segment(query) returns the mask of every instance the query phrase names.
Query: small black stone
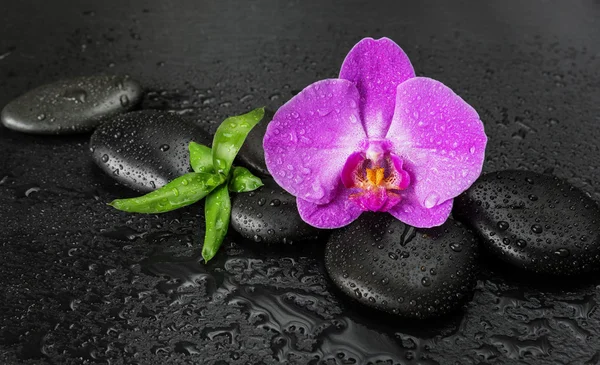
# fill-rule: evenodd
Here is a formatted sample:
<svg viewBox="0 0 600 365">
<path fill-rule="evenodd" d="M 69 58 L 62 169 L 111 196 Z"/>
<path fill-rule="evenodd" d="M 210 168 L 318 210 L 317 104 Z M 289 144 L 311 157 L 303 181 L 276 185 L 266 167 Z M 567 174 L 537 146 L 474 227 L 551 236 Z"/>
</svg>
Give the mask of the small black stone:
<svg viewBox="0 0 600 365">
<path fill-rule="evenodd" d="M 188 145 L 191 140 L 201 144 L 210 145 L 212 138 L 208 133 L 199 127 L 186 122 L 176 114 L 153 111 L 138 111 L 117 116 L 100 126 L 92 135 L 90 145 L 93 159 L 98 166 L 108 174 L 121 183 L 140 192 L 148 192 L 164 185 L 171 180 L 190 171 Z"/>
<path fill-rule="evenodd" d="M 231 226 L 244 237 L 258 242 L 271 243 L 289 243 L 317 238 L 320 231 L 304 222 L 297 211 L 296 198 L 285 191 L 272 179 L 268 177 L 262 178 L 264 186 L 250 193 L 236 194 L 232 201 Z"/>
<path fill-rule="evenodd" d="M 598 268 L 600 263 L 600 210 L 595 202 L 583 192 L 557 177 L 527 171 L 507 170 L 483 175 L 474 183 L 472 187 L 456 199 L 454 205 L 454 216 L 472 226 L 482 236 L 484 244 L 495 256 L 522 269 L 541 274 L 564 275 L 575 275 Z"/>
<path fill-rule="evenodd" d="M 356 221 L 332 234 L 326 246 L 325 265 L 330 277 L 342 292 L 370 307 L 408 318 L 422 318 L 438 316 L 450 312 L 467 299 L 472 292 L 476 281 L 477 265 L 477 243 L 473 234 L 459 223 L 450 219 L 440 227 L 425 229 L 411 227 L 387 214 L 377 213 L 364 213 Z"/>
<path fill-rule="evenodd" d="M 266 166 L 263 145 L 263 139 L 268 125 L 271 121 L 273 119 L 274 113 L 267 109 L 263 118 L 251 131 L 248 135 L 237 156 L 238 161 L 242 164 L 246 166 L 254 172 L 263 176 L 271 176 Z"/>
<path fill-rule="evenodd" d="M 0 118 L 3 125 L 7 128 L 22 132 L 37 134 L 67 134 L 87 132 L 92 130 L 102 122 L 104 118 L 125 112 L 135 107 L 141 99 L 142 89 L 139 83 L 126 77 L 114 76 L 90 76 L 64 80 L 41 86 L 26 93 L 15 99 L 4 107 Z"/>
</svg>

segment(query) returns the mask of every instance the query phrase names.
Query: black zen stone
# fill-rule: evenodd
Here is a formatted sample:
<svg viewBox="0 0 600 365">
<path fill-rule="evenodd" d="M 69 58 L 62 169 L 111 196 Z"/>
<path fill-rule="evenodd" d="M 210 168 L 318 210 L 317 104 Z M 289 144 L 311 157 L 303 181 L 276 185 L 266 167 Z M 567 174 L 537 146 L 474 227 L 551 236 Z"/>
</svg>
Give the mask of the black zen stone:
<svg viewBox="0 0 600 365">
<path fill-rule="evenodd" d="M 1 115 L 1 121 L 4 126 L 17 131 L 36 134 L 67 134 L 87 132 L 92 130 L 102 122 L 103 118 L 125 112 L 133 108 L 142 98 L 142 89 L 139 83 L 126 77 L 114 76 L 89 76 L 58 81 L 54 83 L 41 86 L 26 93 L 15 99 L 5 106 Z"/>
<path fill-rule="evenodd" d="M 326 245 L 325 266 L 333 282 L 344 293 L 367 306 L 407 318 L 419 318 L 434 317 L 450 312 L 469 298 L 475 285 L 477 269 L 477 243 L 474 235 L 459 223 L 450 219 L 440 227 L 420 229 L 409 226 L 387 214 L 375 213 L 364 213 L 360 218 L 346 227 L 334 232 Z"/>
<path fill-rule="evenodd" d="M 139 111 L 118 116 L 100 126 L 93 134 L 90 141 L 90 148 L 94 162 L 104 171 L 122 184 L 141 192 L 148 192 L 164 185 L 171 180 L 190 171 L 188 145 L 191 140 L 201 144 L 210 145 L 211 137 L 208 133 L 199 127 L 188 123 L 175 114 L 165 112 L 149 111 Z"/>
<path fill-rule="evenodd" d="M 484 244 L 495 256 L 522 269 L 541 274 L 564 275 L 573 275 L 589 271 L 598 267 L 600 262 L 600 211 L 596 203 L 583 192 L 557 177 L 527 171 L 507 170 L 483 175 L 472 187 L 455 200 L 454 216 L 468 223 L 482 236 Z"/>
<path fill-rule="evenodd" d="M 236 158 L 243 164 L 254 172 L 264 176 L 271 176 L 266 166 L 263 145 L 263 139 L 268 125 L 273 118 L 274 114 L 272 111 L 267 109 L 263 118 L 251 131 L 248 135 Z"/>
<path fill-rule="evenodd" d="M 271 243 L 289 243 L 316 238 L 319 234 L 319 230 L 309 225 L 302 220 L 298 212 L 295 198 L 277 185 L 273 179 L 266 177 L 262 179 L 264 186 L 250 193 L 236 194 L 232 201 L 231 226 L 244 237 L 258 242 Z"/>
</svg>

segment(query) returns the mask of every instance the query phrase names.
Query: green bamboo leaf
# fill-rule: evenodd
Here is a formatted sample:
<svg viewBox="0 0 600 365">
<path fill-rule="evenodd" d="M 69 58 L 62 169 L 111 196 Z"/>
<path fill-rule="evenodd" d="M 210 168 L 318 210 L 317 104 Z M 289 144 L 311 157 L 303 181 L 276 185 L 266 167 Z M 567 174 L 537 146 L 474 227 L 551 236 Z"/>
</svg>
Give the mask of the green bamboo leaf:
<svg viewBox="0 0 600 365">
<path fill-rule="evenodd" d="M 225 181 L 225 177 L 219 174 L 197 173 L 189 173 L 175 179 L 164 186 L 143 196 L 129 199 L 117 199 L 108 204 L 115 208 L 126 212 L 147 213 L 161 213 L 177 209 L 194 203 L 203 198 Z"/>
<path fill-rule="evenodd" d="M 190 157 L 190 164 L 193 170 L 198 173 L 213 173 L 214 171 L 212 155 L 212 151 L 211 148 L 201 144 L 191 141 L 188 146 Z"/>
<path fill-rule="evenodd" d="M 259 177 L 255 176 L 247 169 L 243 167 L 235 167 L 232 173 L 232 177 L 229 183 L 229 190 L 233 192 L 239 193 L 244 192 L 249 192 L 255 190 L 260 187 L 264 185 Z"/>
<path fill-rule="evenodd" d="M 206 231 L 202 254 L 206 263 L 215 256 L 223 241 L 228 229 L 229 225 L 231 210 L 231 204 L 227 184 L 223 184 L 210 193 L 206 199 L 205 204 Z"/>
<path fill-rule="evenodd" d="M 235 157 L 239 151 L 247 136 L 250 131 L 264 116 L 264 108 L 258 108 L 248 113 L 238 116 L 227 118 L 218 128 L 214 137 L 212 147 L 213 165 L 218 172 L 227 176 Z"/>
</svg>

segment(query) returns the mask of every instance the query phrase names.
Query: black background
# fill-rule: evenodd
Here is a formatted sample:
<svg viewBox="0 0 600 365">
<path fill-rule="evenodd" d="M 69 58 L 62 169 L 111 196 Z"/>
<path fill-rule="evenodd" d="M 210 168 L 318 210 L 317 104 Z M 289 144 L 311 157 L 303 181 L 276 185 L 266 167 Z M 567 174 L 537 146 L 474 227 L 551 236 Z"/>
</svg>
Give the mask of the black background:
<svg viewBox="0 0 600 365">
<path fill-rule="evenodd" d="M 206 267 L 195 259 L 202 236 L 202 212 L 196 207 L 159 216 L 126 215 L 104 205 L 113 198 L 135 194 L 118 186 L 92 166 L 88 148 L 89 135 L 52 137 L 27 135 L 0 128 L 0 361 L 7 363 L 191 363 L 272 364 L 283 360 L 300 364 L 320 360 L 342 364 L 351 356 L 359 363 L 375 359 L 392 359 L 397 364 L 600 364 L 600 349 L 597 279 L 588 277 L 568 282 L 530 280 L 524 275 L 512 275 L 489 259 L 472 301 L 459 313 L 443 320 L 417 324 L 393 320 L 356 307 L 334 291 L 322 269 L 322 242 L 282 249 L 259 247 L 232 234 L 219 257 Z M 600 172 L 598 140 L 600 136 L 600 3 L 596 1 L 396 1 L 382 2 L 242 1 L 138 1 L 5 1 L 0 16 L 0 106 L 33 87 L 65 77 L 103 73 L 130 74 L 148 90 L 142 107 L 175 111 L 210 130 L 225 117 L 265 104 L 275 110 L 298 90 L 319 79 L 335 76 L 347 51 L 363 36 L 389 36 L 405 49 L 417 72 L 446 83 L 479 111 L 489 137 L 485 171 L 520 167 L 563 177 L 600 201 Z"/>
</svg>

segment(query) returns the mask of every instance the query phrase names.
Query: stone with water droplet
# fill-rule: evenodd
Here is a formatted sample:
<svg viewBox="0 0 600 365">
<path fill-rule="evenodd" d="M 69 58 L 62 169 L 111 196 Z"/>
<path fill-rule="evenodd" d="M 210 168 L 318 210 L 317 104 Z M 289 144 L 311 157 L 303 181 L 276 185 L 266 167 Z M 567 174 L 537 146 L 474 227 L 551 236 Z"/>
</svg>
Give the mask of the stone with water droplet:
<svg viewBox="0 0 600 365">
<path fill-rule="evenodd" d="M 263 243 L 289 243 L 318 238 L 320 231 L 304 222 L 297 211 L 296 198 L 285 191 L 272 179 L 268 177 L 262 178 L 264 186 L 250 193 L 236 194 L 232 200 L 231 225 L 236 231 L 249 240 L 256 240 L 256 235 L 260 236 Z"/>
<path fill-rule="evenodd" d="M 474 227 L 483 239 L 484 246 L 498 258 L 517 267 L 540 274 L 563 275 L 574 275 L 600 268 L 600 232 L 598 228 L 600 221 L 600 208 L 589 196 L 565 181 L 553 176 L 527 171 L 508 170 L 485 174 L 468 190 L 455 200 L 454 217 L 463 221 Z"/>
<path fill-rule="evenodd" d="M 17 131 L 36 134 L 66 134 L 88 132 L 97 127 L 105 118 L 125 112 L 136 106 L 141 99 L 143 91 L 139 83 L 126 77 L 116 76 L 89 76 L 62 80 L 33 89 L 15 99 L 4 107 L 0 119 L 4 126 Z"/>
<path fill-rule="evenodd" d="M 190 171 L 188 145 L 191 140 L 201 144 L 210 145 L 211 137 L 208 133 L 199 127 L 186 122 L 178 115 L 166 112 L 146 111 L 138 111 L 117 116 L 102 125 L 93 133 L 90 143 L 90 148 L 93 160 L 107 174 L 126 186 L 141 192 L 148 192 L 164 185 L 169 181 Z"/>
<path fill-rule="evenodd" d="M 236 158 L 238 162 L 246 166 L 254 172 L 263 176 L 271 176 L 266 166 L 263 147 L 263 140 L 268 124 L 272 120 L 274 113 L 266 108 L 264 118 L 250 131 Z"/>
<path fill-rule="evenodd" d="M 470 297 L 475 284 L 477 269 L 477 242 L 473 234 L 461 224 L 450 219 L 442 226 L 429 229 L 419 229 L 406 225 L 388 214 L 380 213 L 364 213 L 355 222 L 333 233 L 326 245 L 325 266 L 330 277 L 342 292 L 369 307 L 384 311 L 404 317 L 419 318 L 438 316 L 454 310 Z M 355 294 L 356 290 L 360 293 L 360 297 Z"/>
</svg>

